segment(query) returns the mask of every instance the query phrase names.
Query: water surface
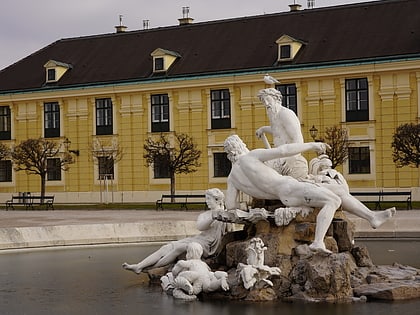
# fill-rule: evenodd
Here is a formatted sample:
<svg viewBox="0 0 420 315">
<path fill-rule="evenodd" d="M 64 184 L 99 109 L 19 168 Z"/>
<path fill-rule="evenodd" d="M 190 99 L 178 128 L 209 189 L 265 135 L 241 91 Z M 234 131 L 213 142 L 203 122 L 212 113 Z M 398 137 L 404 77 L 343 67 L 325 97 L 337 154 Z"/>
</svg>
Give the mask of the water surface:
<svg viewBox="0 0 420 315">
<path fill-rule="evenodd" d="M 138 261 L 157 248 L 157 245 L 132 245 L 128 246 L 67 248 L 48 250 L 9 252 L 0 254 L 0 314 L 44 314 L 108 314 L 199 315 L 279 315 L 348 315 L 352 314 L 365 315 L 406 315 L 417 314 L 420 307 L 420 300 L 394 303 L 384 302 L 377 302 L 335 305 L 323 304 L 308 304 L 272 302 L 254 304 L 242 302 L 208 301 L 183 302 L 175 300 L 161 291 L 160 287 L 141 284 L 138 276 L 121 268 L 121 264 L 125 261 L 132 263 Z M 387 259 L 388 248 L 398 252 L 399 261 L 405 263 L 406 259 L 413 259 L 420 263 L 419 243 L 408 243 L 409 258 L 402 255 L 404 245 L 381 242 L 368 246 L 374 259 L 376 252 L 384 252 L 383 258 Z M 375 261 L 378 265 L 383 263 Z"/>
</svg>

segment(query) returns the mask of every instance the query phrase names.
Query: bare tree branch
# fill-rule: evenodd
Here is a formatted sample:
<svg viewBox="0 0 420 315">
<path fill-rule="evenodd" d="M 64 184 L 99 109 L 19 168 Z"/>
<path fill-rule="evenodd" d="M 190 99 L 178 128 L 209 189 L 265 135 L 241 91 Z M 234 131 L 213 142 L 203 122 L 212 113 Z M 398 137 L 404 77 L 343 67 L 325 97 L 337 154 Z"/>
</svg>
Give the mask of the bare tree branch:
<svg viewBox="0 0 420 315">
<path fill-rule="evenodd" d="M 60 152 L 61 143 L 47 140 L 41 138 L 37 139 L 28 139 L 15 146 L 11 153 L 15 171 L 25 171 L 29 174 L 39 175 L 41 179 L 41 196 L 45 196 L 45 186 L 47 170 L 47 160 L 51 158 L 59 158 L 59 165 L 62 170 L 67 171 L 70 164 L 75 163 L 73 156 L 67 152 Z"/>
<path fill-rule="evenodd" d="M 397 127 L 395 132 L 393 136 L 393 140 L 391 146 L 393 149 L 393 160 L 397 167 L 409 166 L 418 168 L 420 164 L 420 124 L 409 123 L 403 124 Z"/>
<path fill-rule="evenodd" d="M 347 160 L 348 156 L 348 150 L 349 144 L 347 131 L 335 125 L 335 126 L 325 128 L 325 142 L 330 145 L 331 149 L 327 149 L 327 154 L 332 162 L 332 168 L 342 164 Z"/>
<path fill-rule="evenodd" d="M 191 137 L 186 134 L 178 134 L 174 133 L 174 138 L 172 144 L 170 137 L 163 134 L 160 135 L 159 139 L 155 140 L 151 137 L 146 140 L 144 146 L 144 154 L 143 156 L 146 162 L 147 167 L 152 166 L 158 160 L 167 165 L 171 181 L 171 194 L 175 194 L 175 174 L 195 172 L 201 164 L 198 161 L 201 155 L 201 151 L 197 149 L 197 146 Z"/>
</svg>

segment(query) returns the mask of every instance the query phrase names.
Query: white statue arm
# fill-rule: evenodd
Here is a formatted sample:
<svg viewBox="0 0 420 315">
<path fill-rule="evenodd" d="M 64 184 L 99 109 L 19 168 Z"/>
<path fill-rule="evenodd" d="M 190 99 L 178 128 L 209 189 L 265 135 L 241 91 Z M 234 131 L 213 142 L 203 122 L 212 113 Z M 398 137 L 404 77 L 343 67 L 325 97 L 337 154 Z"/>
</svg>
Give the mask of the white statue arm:
<svg viewBox="0 0 420 315">
<path fill-rule="evenodd" d="M 211 226 L 212 222 L 214 221 L 213 216 L 213 210 L 208 210 L 198 216 L 196 224 L 198 230 L 203 231 L 208 230 Z"/>
<path fill-rule="evenodd" d="M 256 149 L 249 152 L 248 156 L 255 158 L 263 162 L 279 158 L 284 157 L 292 156 L 303 152 L 312 150 L 318 153 L 324 153 L 329 146 L 327 144 L 319 142 L 310 142 L 308 143 L 299 143 L 285 144 L 278 147 L 267 150 L 268 149 Z"/>
<path fill-rule="evenodd" d="M 228 176 L 227 185 L 227 190 L 225 200 L 226 209 L 228 209 L 228 210 L 240 208 L 240 204 L 238 198 L 239 194 L 239 190 L 235 188 L 235 187 L 231 182 L 230 178 Z"/>
<path fill-rule="evenodd" d="M 260 140 L 261 138 L 264 133 L 268 133 L 272 134 L 272 131 L 271 126 L 263 126 L 259 128 L 256 131 L 256 135 Z"/>
</svg>

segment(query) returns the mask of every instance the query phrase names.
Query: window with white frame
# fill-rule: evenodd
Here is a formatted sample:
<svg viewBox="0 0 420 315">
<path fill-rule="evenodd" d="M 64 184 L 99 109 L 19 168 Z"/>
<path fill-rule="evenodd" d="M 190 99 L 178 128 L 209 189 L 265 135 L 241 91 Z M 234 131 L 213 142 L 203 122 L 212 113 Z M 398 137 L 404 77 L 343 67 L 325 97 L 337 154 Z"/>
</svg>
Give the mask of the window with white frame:
<svg viewBox="0 0 420 315">
<path fill-rule="evenodd" d="M 98 159 L 98 179 L 102 180 L 103 179 L 114 179 L 114 160 L 112 156 L 104 156 L 96 158 Z"/>
<path fill-rule="evenodd" d="M 159 156 L 155 157 L 153 165 L 154 177 L 154 178 L 158 179 L 159 178 L 170 178 L 170 174 L 169 170 L 168 159 L 167 157 L 162 155 L 163 156 Z"/>
<path fill-rule="evenodd" d="M 10 160 L 0 160 L 0 182 L 12 182 L 12 161 Z"/>
<path fill-rule="evenodd" d="M 61 163 L 60 158 L 51 158 L 47 159 L 47 180 L 50 181 L 60 181 L 61 179 Z"/>
<path fill-rule="evenodd" d="M 211 129 L 222 129 L 231 128 L 231 99 L 229 89 L 223 89 L 219 90 L 211 90 Z"/>
<path fill-rule="evenodd" d="M 217 152 L 213 154 L 213 159 L 214 177 L 228 177 L 230 173 L 232 165 L 225 152 Z"/>
<path fill-rule="evenodd" d="M 0 140 L 10 140 L 11 138 L 11 114 L 10 107 L 8 106 L 0 106 Z"/>
<path fill-rule="evenodd" d="M 48 103 L 44 103 L 44 138 L 60 137 L 60 108 L 58 102 L 50 102 Z"/>
<path fill-rule="evenodd" d="M 361 121 L 369 121 L 369 111 L 368 88 L 368 82 L 367 78 L 357 78 L 355 79 L 346 79 L 345 82 L 346 106 L 346 122 Z"/>
<path fill-rule="evenodd" d="M 96 102 L 96 135 L 109 135 L 113 134 L 113 106 L 111 98 L 102 98 L 100 99 L 96 99 L 95 104 Z"/>
<path fill-rule="evenodd" d="M 279 84 L 281 85 L 276 85 L 276 89 L 281 92 L 282 96 L 282 105 L 292 110 L 297 116 L 297 92 L 296 85 L 294 84 Z"/>
<path fill-rule="evenodd" d="M 349 167 L 349 174 L 370 174 L 371 170 L 370 159 L 370 149 L 367 145 L 362 147 L 349 147 L 348 163 Z"/>
<path fill-rule="evenodd" d="M 165 132 L 169 131 L 169 99 L 168 94 L 158 94 L 154 95 L 151 95 L 151 132 Z"/>
</svg>

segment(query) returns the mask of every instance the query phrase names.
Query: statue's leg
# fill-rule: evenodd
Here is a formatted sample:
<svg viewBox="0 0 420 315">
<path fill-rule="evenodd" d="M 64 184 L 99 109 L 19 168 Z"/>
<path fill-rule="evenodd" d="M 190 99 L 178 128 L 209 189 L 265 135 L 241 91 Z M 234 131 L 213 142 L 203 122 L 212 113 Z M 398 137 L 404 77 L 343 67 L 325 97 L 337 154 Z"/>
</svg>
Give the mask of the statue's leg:
<svg viewBox="0 0 420 315">
<path fill-rule="evenodd" d="M 186 251 L 186 243 L 182 242 L 173 242 L 163 246 L 140 262 L 136 264 L 132 264 L 124 263 L 122 266 L 124 269 L 132 271 L 138 274 L 140 274 L 144 268 L 155 266 L 153 267 L 159 267 L 167 265 L 175 261 L 177 257 L 181 254 Z"/>
<path fill-rule="evenodd" d="M 377 228 L 389 219 L 395 215 L 396 211 L 395 207 L 390 208 L 382 211 L 373 211 L 368 208 L 361 202 L 356 198 L 349 194 L 341 196 L 343 209 L 355 215 L 367 220 L 373 228 Z"/>
<path fill-rule="evenodd" d="M 315 238 L 313 243 L 309 246 L 311 250 L 325 253 L 329 254 L 332 252 L 325 248 L 324 238 L 333 219 L 335 213 L 341 204 L 341 199 L 336 195 L 327 189 L 317 189 L 309 188 L 309 190 L 304 194 L 307 201 L 307 205 L 317 207 L 321 206 L 321 210 L 317 216 L 316 223 Z"/>
</svg>

